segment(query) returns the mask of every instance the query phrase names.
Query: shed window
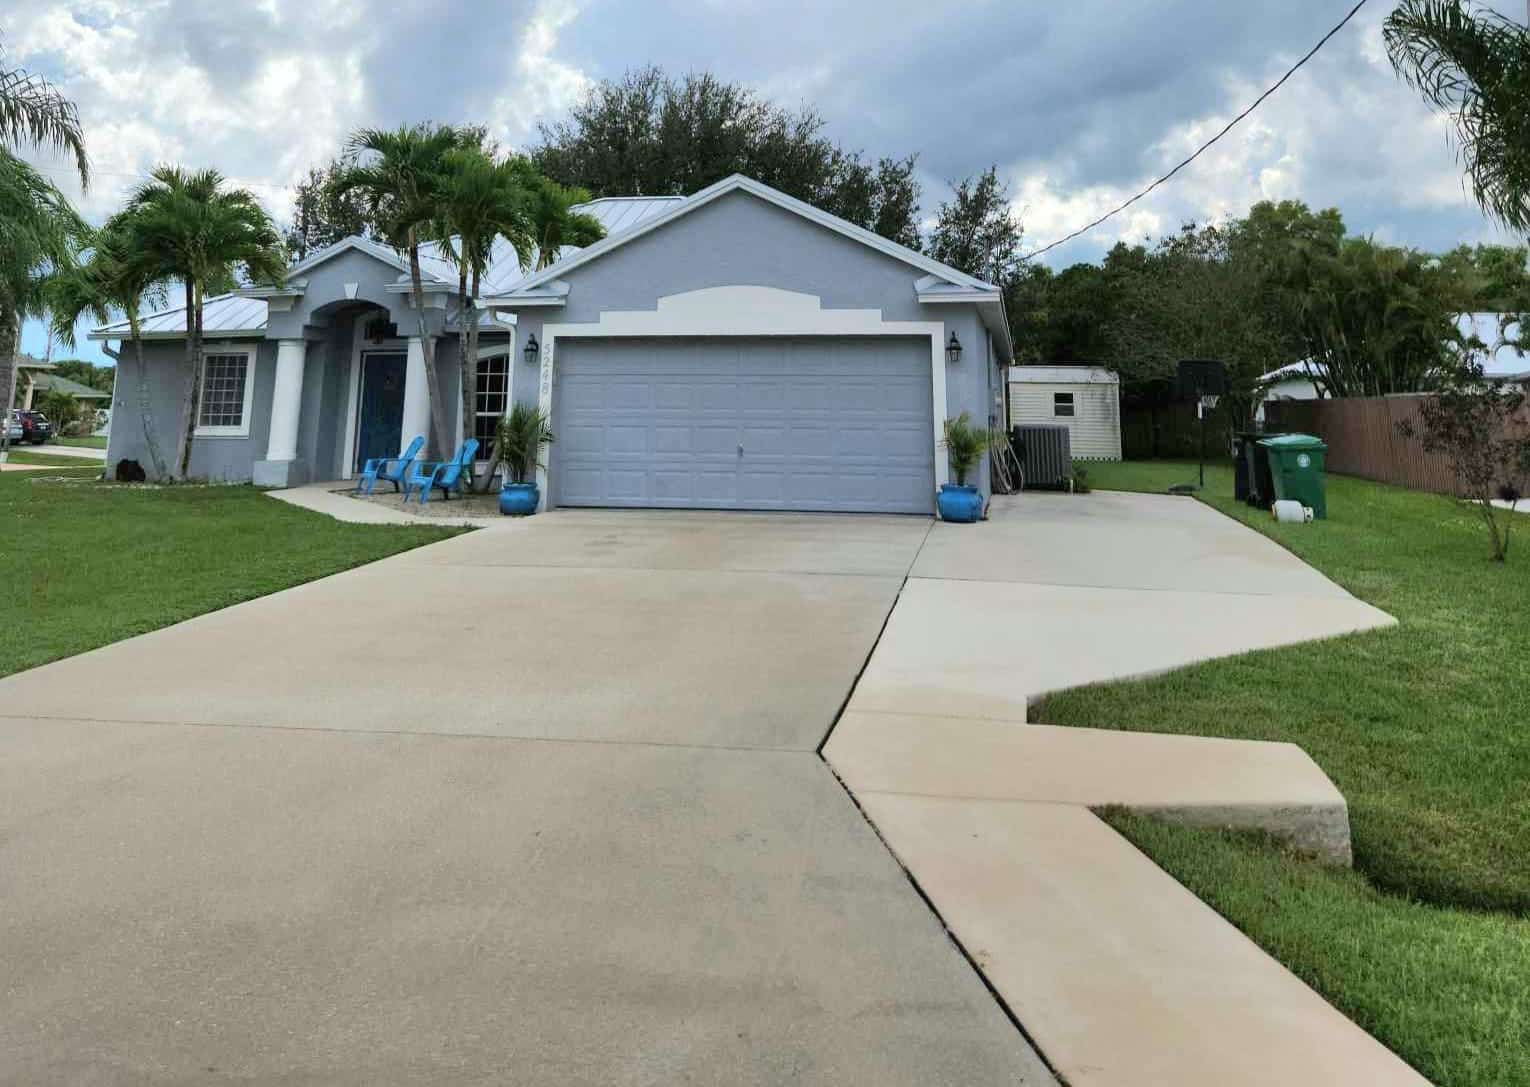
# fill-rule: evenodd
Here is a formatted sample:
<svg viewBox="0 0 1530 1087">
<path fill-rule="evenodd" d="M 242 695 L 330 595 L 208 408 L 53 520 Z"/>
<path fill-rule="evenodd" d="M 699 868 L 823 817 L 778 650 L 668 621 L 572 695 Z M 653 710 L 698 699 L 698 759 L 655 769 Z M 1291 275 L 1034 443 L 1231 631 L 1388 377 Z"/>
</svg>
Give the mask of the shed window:
<svg viewBox="0 0 1530 1087">
<path fill-rule="evenodd" d="M 479 443 L 476 460 L 487 461 L 491 453 L 499 420 L 507 411 L 509 355 L 500 355 L 478 360 L 474 412 L 473 435 Z"/>
<path fill-rule="evenodd" d="M 1054 394 L 1053 399 L 1054 417 L 1071 417 L 1075 416 L 1074 394 L 1070 392 L 1059 392 Z"/>
</svg>

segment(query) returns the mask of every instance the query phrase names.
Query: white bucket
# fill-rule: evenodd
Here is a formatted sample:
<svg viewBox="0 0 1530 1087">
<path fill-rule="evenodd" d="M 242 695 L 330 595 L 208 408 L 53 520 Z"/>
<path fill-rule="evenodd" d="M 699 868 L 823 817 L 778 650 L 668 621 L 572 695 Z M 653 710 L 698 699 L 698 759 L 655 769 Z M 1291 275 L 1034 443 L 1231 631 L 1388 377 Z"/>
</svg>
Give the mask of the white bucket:
<svg viewBox="0 0 1530 1087">
<path fill-rule="evenodd" d="M 1276 520 L 1283 523 L 1304 523 L 1311 522 L 1314 518 L 1314 511 L 1298 502 L 1293 500 L 1278 500 L 1273 504 L 1271 512 Z"/>
</svg>

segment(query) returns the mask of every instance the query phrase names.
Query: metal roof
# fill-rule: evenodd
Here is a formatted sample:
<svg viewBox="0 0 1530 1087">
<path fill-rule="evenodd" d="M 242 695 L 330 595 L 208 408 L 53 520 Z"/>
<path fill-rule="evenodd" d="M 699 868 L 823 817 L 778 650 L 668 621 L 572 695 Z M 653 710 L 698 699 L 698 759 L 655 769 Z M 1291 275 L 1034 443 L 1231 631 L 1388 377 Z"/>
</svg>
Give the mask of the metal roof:
<svg viewBox="0 0 1530 1087">
<path fill-rule="evenodd" d="M 33 388 L 37 391 L 53 391 L 65 393 L 77 399 L 89 399 L 106 400 L 111 399 L 112 394 L 83 384 L 57 374 L 42 372 L 33 377 Z"/>
<path fill-rule="evenodd" d="M 619 236 L 664 216 L 694 199 L 678 196 L 606 197 L 575 206 L 570 210 L 591 215 L 605 227 L 607 239 Z M 238 293 L 207 299 L 203 306 L 206 335 L 262 334 L 266 326 L 266 300 Z M 520 288 L 526 280 L 536 277 L 537 253 L 532 253 L 524 270 L 515 247 L 502 237 L 496 239 L 479 290 L 485 298 L 504 296 Z M 408 291 L 408 260 L 383 243 L 354 235 L 309 255 L 288 269 L 289 277 L 299 275 L 341 253 L 356 248 L 400 270 L 399 278 L 389 291 Z M 424 288 L 431 291 L 455 290 L 459 275 L 446 250 L 436 243 L 423 243 L 419 251 Z M 185 335 L 184 307 L 179 305 L 140 318 L 144 338 L 178 338 Z M 89 338 L 97 340 L 122 339 L 130 332 L 125 319 L 93 330 Z M 563 247 L 552 264 L 562 263 L 577 254 L 578 247 Z M 978 282 L 954 273 L 970 285 Z M 889 246 L 894 244 L 876 237 L 876 242 Z M 929 266 L 945 269 L 922 257 Z"/>
<path fill-rule="evenodd" d="M 229 294 L 205 299 L 203 309 L 204 336 L 222 338 L 241 334 L 262 335 L 267 323 L 267 304 L 263 299 L 247 298 Z M 186 330 L 185 306 L 177 306 L 140 317 L 140 332 L 145 339 L 164 338 L 174 339 L 183 338 Z M 129 322 L 125 319 L 93 330 L 88 337 L 94 340 L 122 339 L 130 334 Z"/>
<path fill-rule="evenodd" d="M 633 227 L 683 202 L 686 197 L 678 196 L 654 196 L 650 197 L 606 197 L 576 206 L 570 210 L 591 215 L 602 223 L 608 236 Z"/>
<path fill-rule="evenodd" d="M 1470 340 L 1474 338 L 1481 343 L 1483 356 L 1481 360 L 1485 377 L 1492 378 L 1522 380 L 1530 377 L 1530 345 L 1522 345 L 1519 321 L 1505 319 L 1511 315 L 1492 313 L 1466 313 L 1457 316 L 1457 327 L 1463 339 Z M 1314 359 L 1305 359 L 1285 365 L 1262 375 L 1260 381 L 1266 383 L 1311 380 L 1322 372 Z"/>
</svg>

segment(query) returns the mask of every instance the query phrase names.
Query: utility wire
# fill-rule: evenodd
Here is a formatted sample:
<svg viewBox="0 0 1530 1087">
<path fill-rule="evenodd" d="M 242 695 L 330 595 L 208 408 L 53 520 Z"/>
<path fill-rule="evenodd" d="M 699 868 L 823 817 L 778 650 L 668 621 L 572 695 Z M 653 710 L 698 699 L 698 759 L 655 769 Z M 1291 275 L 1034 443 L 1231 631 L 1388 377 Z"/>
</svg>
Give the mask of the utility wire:
<svg viewBox="0 0 1530 1087">
<path fill-rule="evenodd" d="M 1098 226 L 1147 196 L 1194 161 L 1250 114 L 1285 83 L 1337 34 L 1342 30 L 1365 5 L 1368 0 L 1359 0 L 1340 22 L 1331 29 L 1277 81 L 1198 149 L 1144 189 L 1120 205 L 1084 226 L 1049 244 L 1022 256 L 1022 262 L 1028 262 L 1063 244 L 1076 238 Z"/>
</svg>

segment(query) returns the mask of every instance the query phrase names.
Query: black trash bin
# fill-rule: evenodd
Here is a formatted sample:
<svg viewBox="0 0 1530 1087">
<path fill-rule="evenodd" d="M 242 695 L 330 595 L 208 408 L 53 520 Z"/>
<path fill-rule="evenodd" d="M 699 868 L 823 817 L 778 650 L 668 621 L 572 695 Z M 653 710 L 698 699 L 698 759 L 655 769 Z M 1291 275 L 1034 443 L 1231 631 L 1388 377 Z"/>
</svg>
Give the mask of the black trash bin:
<svg viewBox="0 0 1530 1087">
<path fill-rule="evenodd" d="M 1267 508 L 1275 501 L 1274 484 L 1266 449 L 1259 444 L 1262 440 L 1282 435 L 1286 432 L 1253 430 L 1236 432 L 1234 438 L 1235 498 L 1257 508 Z"/>
</svg>

